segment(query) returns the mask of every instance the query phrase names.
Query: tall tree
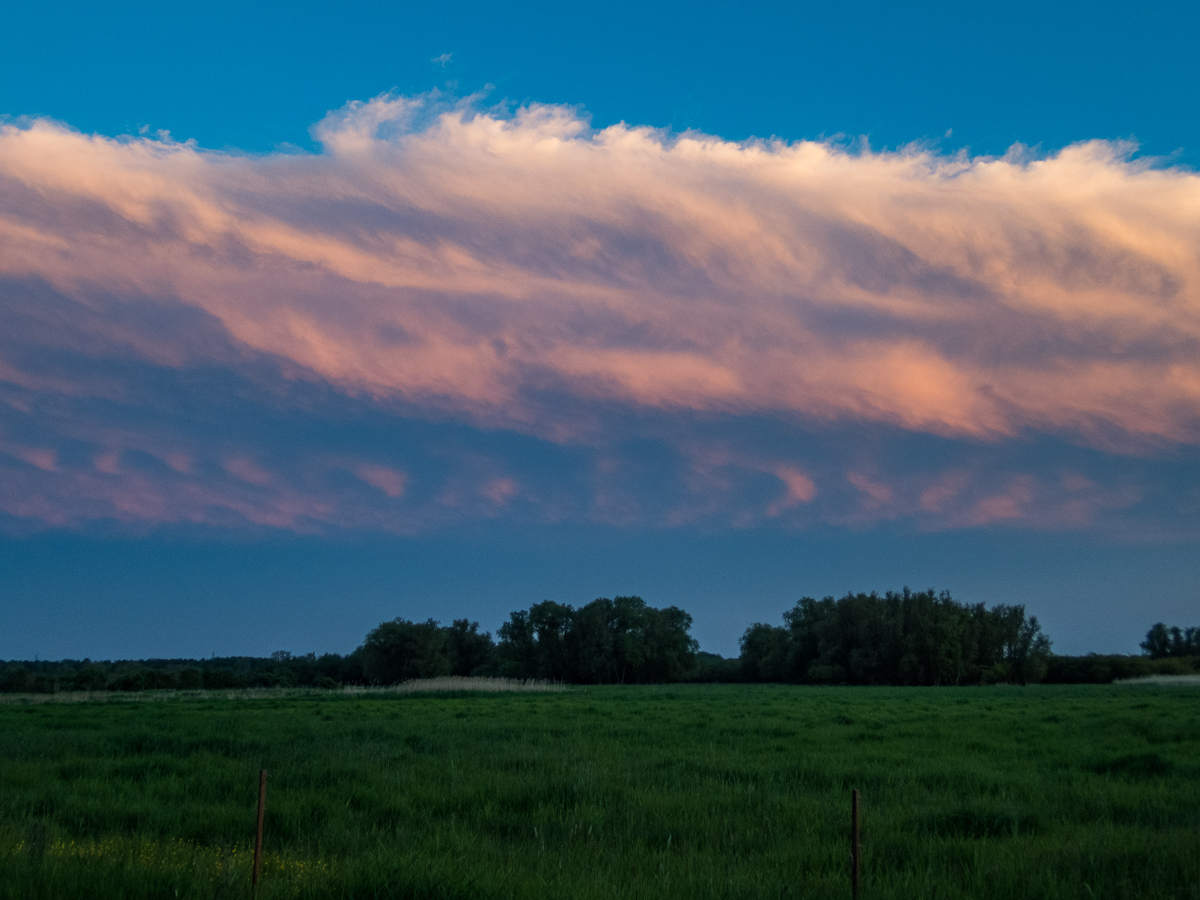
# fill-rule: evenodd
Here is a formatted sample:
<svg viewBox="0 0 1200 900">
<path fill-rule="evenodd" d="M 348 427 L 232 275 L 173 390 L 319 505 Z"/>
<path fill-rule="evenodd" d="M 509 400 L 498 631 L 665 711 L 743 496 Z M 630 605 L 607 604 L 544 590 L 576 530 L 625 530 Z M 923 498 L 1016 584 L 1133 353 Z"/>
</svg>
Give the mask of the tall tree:
<svg viewBox="0 0 1200 900">
<path fill-rule="evenodd" d="M 495 646 L 489 633 L 479 631 L 479 622 L 471 622 L 464 618 L 454 620 L 446 630 L 446 648 L 450 669 L 450 674 L 464 676 L 487 674 L 492 667 Z"/>
<path fill-rule="evenodd" d="M 392 684 L 411 679 L 441 676 L 451 674 L 451 665 L 447 652 L 446 630 L 439 627 L 439 623 L 431 619 L 423 623 L 415 623 L 401 618 L 379 625 L 368 634 L 361 648 L 364 674 L 370 683 Z"/>
<path fill-rule="evenodd" d="M 498 649 L 500 673 L 508 677 L 548 679 L 558 681 L 567 680 L 571 672 L 568 638 L 574 611 L 571 606 L 550 601 L 533 604 L 528 611 L 513 612 L 499 630 L 500 642 Z"/>
<path fill-rule="evenodd" d="M 1154 624 L 1140 645 L 1143 651 L 1152 658 L 1200 656 L 1200 628 L 1194 627 L 1183 629 L 1177 626 L 1168 627 L 1162 622 Z"/>
</svg>

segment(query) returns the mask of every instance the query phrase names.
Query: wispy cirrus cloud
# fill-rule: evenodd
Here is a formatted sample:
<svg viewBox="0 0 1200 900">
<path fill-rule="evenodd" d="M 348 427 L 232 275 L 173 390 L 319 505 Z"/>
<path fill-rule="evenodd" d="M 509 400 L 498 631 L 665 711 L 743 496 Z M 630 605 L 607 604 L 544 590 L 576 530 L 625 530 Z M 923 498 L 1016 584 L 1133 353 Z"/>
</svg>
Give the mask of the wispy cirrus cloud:
<svg viewBox="0 0 1200 900">
<path fill-rule="evenodd" d="M 87 136 L 45 119 L 0 126 L 0 296 L 7 334 L 0 336 L 1 451 L 15 468 L 0 504 L 12 516 L 62 525 L 111 516 L 123 521 L 226 521 L 216 510 L 270 527 L 420 528 L 456 515 L 535 515 L 626 522 L 809 520 L 856 522 L 908 516 L 939 528 L 1002 522 L 1084 525 L 1163 489 L 1143 467 L 1136 478 L 999 462 L 1030 439 L 1071 446 L 1088 459 L 1195 452 L 1200 431 L 1200 175 L 1134 160 L 1127 145 L 1090 141 L 1044 157 L 967 158 L 915 147 L 885 154 L 823 142 L 745 142 L 619 126 L 594 132 L 574 110 L 532 105 L 510 115 L 428 97 L 382 97 L 332 113 L 314 128 L 322 153 L 238 156 L 158 139 Z M 441 423 L 416 455 L 329 438 L 316 426 L 283 453 L 284 431 L 338 418 L 299 399 L 304 384 L 379 421 Z M 904 441 L 938 441 L 946 458 L 915 470 L 887 458 Z M 285 423 L 273 431 L 238 428 L 230 404 Z M 848 446 L 863 427 L 893 437 L 872 452 Z M 780 446 L 753 437 L 763 421 L 798 437 Z M 469 454 L 457 446 L 463 426 L 485 436 Z M 551 469 L 527 466 L 530 452 L 555 458 Z M 538 443 L 504 450 L 503 432 Z M 209 424 L 193 427 L 187 405 Z"/>
</svg>

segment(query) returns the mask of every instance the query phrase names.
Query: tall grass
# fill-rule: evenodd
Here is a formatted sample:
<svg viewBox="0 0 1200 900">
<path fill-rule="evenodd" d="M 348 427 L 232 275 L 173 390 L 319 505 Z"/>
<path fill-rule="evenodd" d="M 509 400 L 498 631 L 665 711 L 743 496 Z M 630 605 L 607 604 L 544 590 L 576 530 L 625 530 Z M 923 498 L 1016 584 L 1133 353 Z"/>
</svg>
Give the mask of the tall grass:
<svg viewBox="0 0 1200 900">
<path fill-rule="evenodd" d="M 445 693 L 450 692 L 561 692 L 569 689 L 563 683 L 537 679 L 515 679 L 480 676 L 445 676 L 407 681 L 395 685 L 334 687 L 330 688 L 304 687 L 261 687 L 222 689 L 172 689 L 129 692 L 117 691 L 67 691 L 51 693 L 0 693 L 0 705 L 23 705 L 53 703 L 105 703 L 168 702 L 222 699 L 229 700 L 321 698 L 337 693 L 360 696 L 385 694 L 425 692 Z"/>
<path fill-rule="evenodd" d="M 1167 686 L 1189 686 L 1200 687 L 1200 675 L 1150 675 L 1134 678 L 1119 680 L 1113 683 L 1124 685 L 1151 684 Z"/>
<path fill-rule="evenodd" d="M 660 898 L 847 897 L 849 789 L 863 791 L 863 898 L 1200 898 L 1200 691 L 1194 688 L 1106 687 L 923 689 L 814 688 L 762 685 L 574 689 L 557 693 L 384 693 L 139 703 L 0 706 L 0 898 L 233 897 L 247 895 L 258 768 L 268 768 L 266 864 L 259 897 Z"/>
</svg>

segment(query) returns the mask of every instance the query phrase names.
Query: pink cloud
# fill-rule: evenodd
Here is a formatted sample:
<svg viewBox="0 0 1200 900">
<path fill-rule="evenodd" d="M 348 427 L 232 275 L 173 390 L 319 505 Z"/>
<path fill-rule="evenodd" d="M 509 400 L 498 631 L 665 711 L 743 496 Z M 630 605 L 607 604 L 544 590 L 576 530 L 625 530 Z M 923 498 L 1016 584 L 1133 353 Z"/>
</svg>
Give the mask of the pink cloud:
<svg viewBox="0 0 1200 900">
<path fill-rule="evenodd" d="M 929 433 L 993 439 L 1032 427 L 1100 444 L 1116 432 L 1137 440 L 1195 443 L 1200 436 L 1200 318 L 1197 313 L 1200 175 L 1131 161 L 1128 147 L 1100 142 L 1075 145 L 1046 158 L 945 158 L 920 148 L 873 155 L 818 142 L 732 142 L 621 125 L 594 132 L 569 109 L 532 106 L 507 119 L 461 107 L 444 110 L 423 130 L 411 125 L 427 98 L 384 98 L 345 107 L 317 126 L 322 155 L 239 157 L 163 140 L 87 137 L 45 120 L 0 129 L 1 275 L 42 278 L 73 297 L 95 290 L 193 308 L 213 316 L 242 345 L 286 360 L 349 391 L 431 405 L 485 423 L 515 424 L 548 436 L 563 424 L 555 409 L 529 407 L 527 390 L 551 382 L 572 393 L 640 408 L 672 408 L 880 422 Z M 202 343 L 147 340 L 125 322 L 111 317 L 95 328 L 113 350 L 172 366 L 204 354 Z"/>
<path fill-rule="evenodd" d="M 0 512 L 52 526 L 78 526 L 92 520 L 113 520 L 136 527 L 189 523 L 230 528 L 253 526 L 313 533 L 331 527 L 408 532 L 420 527 L 421 519 L 346 500 L 346 496 L 314 483 L 300 471 L 281 473 L 256 481 L 221 482 L 174 472 L 121 472 L 117 478 L 97 467 L 60 468 L 54 473 L 26 469 L 23 473 L 0 465 Z M 265 472 L 242 458 L 229 467 L 258 477 Z"/>
<path fill-rule="evenodd" d="M 498 506 L 503 506 L 514 496 L 518 493 L 518 484 L 513 478 L 497 478 L 491 480 L 484 485 L 482 494 Z"/>
<path fill-rule="evenodd" d="M 54 450 L 45 448 L 11 447 L 9 452 L 31 465 L 48 472 L 54 472 L 57 468 L 57 455 Z"/>
<path fill-rule="evenodd" d="M 187 474 L 191 472 L 192 466 L 192 460 L 188 454 L 179 452 L 168 452 L 161 457 L 166 464 L 177 472 L 183 474 Z"/>
<path fill-rule="evenodd" d="M 112 475 L 119 474 L 120 456 L 119 452 L 110 451 L 99 454 L 95 457 L 94 464 L 97 471 Z"/>
<path fill-rule="evenodd" d="M 407 475 L 400 471 L 382 466 L 370 464 L 360 464 L 355 469 L 355 474 L 365 482 L 381 491 L 391 499 L 399 499 L 404 493 L 407 481 Z"/>
<path fill-rule="evenodd" d="M 236 457 L 225 460 L 223 468 L 237 478 L 247 483 L 258 486 L 268 485 L 272 480 L 272 474 L 258 465 L 250 459 L 245 457 Z"/>
<path fill-rule="evenodd" d="M 1029 509 L 1035 498 L 1035 485 L 1033 479 L 1027 476 L 1018 476 L 1005 485 L 1003 492 L 987 496 L 978 500 L 966 516 L 966 525 L 981 525 L 1025 518 L 1029 516 Z"/>
<path fill-rule="evenodd" d="M 160 139 L 87 136 L 48 120 L 0 126 L 0 272 L 5 329 L 0 336 L 0 511 L 54 525 L 85 521 L 241 523 L 300 530 L 330 527 L 408 531 L 471 516 L 525 515 L 626 525 L 859 523 L 908 518 L 923 528 L 1005 526 L 1082 527 L 1142 502 L 1145 484 L 1067 464 L 1055 469 L 997 461 L 1033 435 L 1131 457 L 1194 451 L 1200 437 L 1200 176 L 1135 160 L 1130 146 L 1090 141 L 1039 159 L 1017 151 L 1003 158 L 943 157 L 923 148 L 872 154 L 821 142 L 730 141 L 619 125 L 596 132 L 571 109 L 533 105 L 506 117 L 421 97 L 382 97 L 333 112 L 313 130 L 324 147 L 317 155 L 233 155 Z M 572 458 L 560 483 L 520 460 L 438 446 L 388 457 L 385 446 L 305 448 L 259 434 L 258 410 L 295 422 L 320 405 L 357 404 L 377 421 L 412 420 L 539 439 Z M 844 428 L 957 444 L 953 459 L 906 467 L 853 443 L 811 451 L 807 438 Z M 645 440 L 674 461 L 671 474 L 638 472 L 625 443 Z M 200 421 L 172 392 L 218 398 Z M 219 424 L 235 406 L 245 427 Z"/>
<path fill-rule="evenodd" d="M 920 510 L 930 513 L 943 513 L 955 499 L 970 485 L 971 477 L 968 472 L 961 470 L 951 470 L 941 474 L 930 484 L 921 490 L 918 497 L 918 506 Z"/>
<path fill-rule="evenodd" d="M 880 506 L 893 502 L 893 489 L 887 485 L 874 480 L 864 474 L 856 472 L 849 472 L 846 476 L 850 483 L 869 498 L 873 505 Z"/>
<path fill-rule="evenodd" d="M 813 481 L 809 476 L 792 466 L 782 465 L 773 470 L 773 474 L 784 484 L 786 491 L 783 497 L 773 502 L 767 509 L 766 514 L 771 517 L 777 516 L 786 510 L 795 507 L 800 504 L 811 502 L 816 495 L 816 487 Z"/>
<path fill-rule="evenodd" d="M 300 446 L 287 453 L 271 441 L 230 451 L 230 434 L 219 435 L 220 448 L 207 447 L 202 435 L 188 452 L 163 448 L 181 445 L 181 436 L 160 433 L 156 440 L 108 430 L 91 451 L 48 454 L 41 467 L 21 459 L 30 444 L 9 444 L 0 461 L 0 513 L 46 526 L 77 527 L 104 519 L 136 528 L 188 523 L 227 528 L 264 527 L 306 532 L 347 529 L 411 533 L 466 520 L 504 516 L 543 522 L 587 522 L 621 526 L 678 527 L 692 525 L 746 528 L 776 519 L 796 528 L 825 523 L 860 527 L 882 521 L 906 521 L 919 530 L 987 527 L 1090 528 L 1137 506 L 1152 487 L 1126 475 L 1115 478 L 1066 467 L 1035 472 L 1007 466 L 991 444 L 960 447 L 950 469 L 903 461 L 894 446 L 880 456 L 856 450 L 856 467 L 845 470 L 845 452 L 805 449 L 786 457 L 766 455 L 753 439 L 740 446 L 729 439 L 688 443 L 686 461 L 670 470 L 657 461 L 620 452 L 559 448 L 560 460 L 549 462 L 544 441 L 533 458 L 447 450 L 440 437 L 426 448 L 404 441 L 414 474 L 401 467 Z M 592 461 L 573 478 L 566 457 Z M 73 448 L 87 443 L 86 429 L 65 438 Z M 182 456 L 188 465 L 168 466 L 163 458 Z M 258 462 L 270 452 L 271 470 Z"/>
</svg>

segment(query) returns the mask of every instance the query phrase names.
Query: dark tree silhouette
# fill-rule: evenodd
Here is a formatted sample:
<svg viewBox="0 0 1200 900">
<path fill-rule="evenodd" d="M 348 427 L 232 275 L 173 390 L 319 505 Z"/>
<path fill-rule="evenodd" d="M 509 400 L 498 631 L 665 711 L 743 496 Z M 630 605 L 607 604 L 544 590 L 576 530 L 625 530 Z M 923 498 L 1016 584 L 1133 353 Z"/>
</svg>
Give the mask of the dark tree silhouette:
<svg viewBox="0 0 1200 900">
<path fill-rule="evenodd" d="M 900 592 L 848 594 L 840 599 L 805 597 L 784 614 L 784 627 L 755 623 L 741 638 L 742 671 L 749 680 L 865 684 L 959 684 L 1001 681 L 1038 682 L 1045 674 L 1051 648 L 1035 617 L 1027 617 L 1023 606 L 998 606 L 992 609 L 958 603 L 946 592 L 905 590 Z"/>
<path fill-rule="evenodd" d="M 451 665 L 447 652 L 447 633 L 433 619 L 420 624 L 399 618 L 380 624 L 368 634 L 362 646 L 363 672 L 369 682 L 379 684 L 394 684 L 408 679 L 432 677 L 451 674 Z"/>
<path fill-rule="evenodd" d="M 1185 629 L 1175 626 L 1169 628 L 1162 622 L 1154 624 L 1140 645 L 1144 653 L 1155 659 L 1200 656 L 1200 628 L 1190 627 Z"/>
<path fill-rule="evenodd" d="M 693 666 L 697 645 L 689 633 L 693 618 L 678 607 L 658 609 L 649 606 L 639 597 L 599 598 L 578 609 L 549 601 L 536 604 L 527 611 L 515 611 L 499 630 L 499 672 L 512 677 L 546 678 L 577 683 L 640 683 L 678 680 Z"/>
</svg>

